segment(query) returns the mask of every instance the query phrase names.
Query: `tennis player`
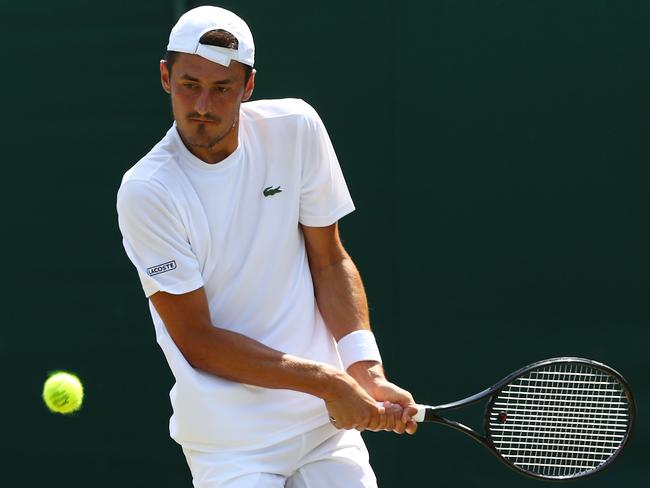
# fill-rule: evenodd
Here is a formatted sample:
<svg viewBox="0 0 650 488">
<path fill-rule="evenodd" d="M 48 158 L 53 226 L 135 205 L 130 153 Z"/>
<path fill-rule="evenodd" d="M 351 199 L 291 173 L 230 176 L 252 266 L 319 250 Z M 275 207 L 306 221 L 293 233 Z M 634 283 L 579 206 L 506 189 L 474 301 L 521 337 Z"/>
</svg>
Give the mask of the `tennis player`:
<svg viewBox="0 0 650 488">
<path fill-rule="evenodd" d="M 170 94 L 174 123 L 162 140 L 124 175 L 116 203 L 125 250 L 135 266 L 148 301 L 158 340 L 176 380 L 170 394 L 173 410 L 169 433 L 182 447 L 197 488 L 277 487 L 348 488 L 377 486 L 360 431 L 376 430 L 415 433 L 413 396 L 385 378 L 377 345 L 370 329 L 366 297 L 358 271 L 338 238 L 337 221 L 355 209 L 327 132 L 315 110 L 299 99 L 249 101 L 255 84 L 253 36 L 244 21 L 228 10 L 206 6 L 188 11 L 171 31 L 165 59 L 160 62 L 162 88 Z"/>
</svg>

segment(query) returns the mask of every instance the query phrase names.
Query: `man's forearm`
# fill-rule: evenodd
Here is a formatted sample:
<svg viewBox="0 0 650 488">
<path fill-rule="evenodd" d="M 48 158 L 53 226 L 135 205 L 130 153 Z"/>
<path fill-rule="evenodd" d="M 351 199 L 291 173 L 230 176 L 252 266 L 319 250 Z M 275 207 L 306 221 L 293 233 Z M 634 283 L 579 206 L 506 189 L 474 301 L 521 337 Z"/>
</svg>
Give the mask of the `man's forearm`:
<svg viewBox="0 0 650 488">
<path fill-rule="evenodd" d="M 297 390 L 325 399 L 337 394 L 336 390 L 341 388 L 345 382 L 349 382 L 345 374 L 326 364 L 297 357 L 272 349 L 257 341 L 241 334 L 223 329 L 213 327 L 201 333 L 201 337 L 191 337 L 192 347 L 182 348 L 187 359 L 193 367 L 232 381 L 268 388 Z"/>
<path fill-rule="evenodd" d="M 162 292 L 154 293 L 150 299 L 164 323 L 169 334 L 185 358 L 193 367 L 229 380 L 264 387 L 297 390 L 317 396 L 324 399 L 329 395 L 335 396 L 352 378 L 329 365 L 289 355 L 271 348 L 247 336 L 212 325 L 205 290 L 201 288 L 194 291 L 178 295 Z"/>
<path fill-rule="evenodd" d="M 364 390 L 376 401 L 382 402 L 386 411 L 386 423 L 377 427 L 381 429 L 386 429 L 401 433 L 405 431 L 412 433 L 417 429 L 416 424 L 409 419 L 415 413 L 413 397 L 406 391 L 386 380 L 374 337 L 364 332 L 351 334 L 356 331 L 370 331 L 369 315 L 366 295 L 358 270 L 340 242 L 337 224 L 322 228 L 303 226 L 310 267 L 318 308 L 326 324 L 337 342 L 348 374 Z"/>
<path fill-rule="evenodd" d="M 326 263 L 310 263 L 314 285 L 316 300 L 321 314 L 326 324 L 337 341 L 354 330 L 370 330 L 369 315 L 366 295 L 360 275 L 353 261 L 345 251 L 341 251 L 337 259 Z"/>
<path fill-rule="evenodd" d="M 369 315 L 366 293 L 358 270 L 349 255 L 341 248 L 336 255 L 336 259 L 319 263 L 310 263 L 316 298 L 321 315 L 337 342 L 349 333 L 359 330 L 370 330 Z M 349 365 L 347 372 L 367 391 L 373 393 L 380 382 L 385 381 L 384 371 L 380 362 L 373 360 L 362 360 Z"/>
<path fill-rule="evenodd" d="M 228 330 L 213 327 L 208 331 L 190 339 L 194 345 L 189 354 L 185 353 L 187 360 L 196 368 L 228 380 L 267 388 L 288 389 L 303 392 L 321 398 L 324 402 L 330 417 L 334 419 L 338 428 L 381 429 L 388 423 L 384 407 L 377 404 L 373 398 L 352 376 L 332 366 L 286 354 L 270 348 L 250 338 Z"/>
</svg>

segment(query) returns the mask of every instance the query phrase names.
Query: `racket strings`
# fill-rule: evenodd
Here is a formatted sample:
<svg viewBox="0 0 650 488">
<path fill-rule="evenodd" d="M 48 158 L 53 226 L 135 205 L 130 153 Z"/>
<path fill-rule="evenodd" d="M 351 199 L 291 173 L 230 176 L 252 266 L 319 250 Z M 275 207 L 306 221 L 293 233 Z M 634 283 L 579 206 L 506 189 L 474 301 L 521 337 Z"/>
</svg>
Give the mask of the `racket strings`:
<svg viewBox="0 0 650 488">
<path fill-rule="evenodd" d="M 563 363 L 544 366 L 524 374 L 502 389 L 494 400 L 489 413 L 488 434 L 499 454 L 508 461 L 523 470 L 546 477 L 561 478 L 574 476 L 597 468 L 611 458 L 622 445 L 629 429 L 629 406 L 624 386 L 616 378 L 601 370 L 590 365 L 578 363 Z"/>
</svg>

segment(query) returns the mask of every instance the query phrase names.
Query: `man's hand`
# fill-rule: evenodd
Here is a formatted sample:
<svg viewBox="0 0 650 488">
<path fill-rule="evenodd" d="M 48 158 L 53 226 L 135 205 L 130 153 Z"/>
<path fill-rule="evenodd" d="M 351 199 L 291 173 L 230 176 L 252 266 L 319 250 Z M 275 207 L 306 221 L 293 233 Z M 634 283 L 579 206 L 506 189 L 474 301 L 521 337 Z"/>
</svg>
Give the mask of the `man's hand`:
<svg viewBox="0 0 650 488">
<path fill-rule="evenodd" d="M 323 396 L 331 420 L 334 426 L 340 429 L 375 430 L 382 430 L 378 428 L 387 423 L 386 409 L 375 401 L 350 375 L 338 371 L 329 392 Z"/>
<path fill-rule="evenodd" d="M 381 364 L 373 361 L 362 361 L 353 364 L 348 368 L 348 372 L 358 383 L 375 401 L 382 402 L 386 410 L 386 424 L 380 424 L 378 429 L 368 429 L 372 430 L 388 430 L 401 434 L 405 432 L 413 435 L 417 429 L 417 423 L 411 419 L 417 412 L 414 399 L 409 392 L 388 381 L 385 377 Z"/>
</svg>

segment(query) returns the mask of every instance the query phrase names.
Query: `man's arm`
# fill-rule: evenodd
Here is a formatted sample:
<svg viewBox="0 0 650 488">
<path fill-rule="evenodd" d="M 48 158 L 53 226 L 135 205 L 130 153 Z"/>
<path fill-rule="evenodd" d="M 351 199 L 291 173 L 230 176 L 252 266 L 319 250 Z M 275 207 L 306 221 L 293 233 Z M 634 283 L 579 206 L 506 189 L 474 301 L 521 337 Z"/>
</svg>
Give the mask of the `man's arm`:
<svg viewBox="0 0 650 488">
<path fill-rule="evenodd" d="M 150 298 L 173 340 L 186 359 L 193 367 L 232 381 L 270 388 L 290 389 L 307 393 L 323 399 L 331 416 L 336 419 L 336 426 L 340 428 L 375 429 L 385 421 L 384 409 L 378 407 L 374 399 L 350 376 L 329 365 L 293 356 L 273 349 L 244 335 L 214 326 L 211 321 L 207 300 L 203 287 L 191 292 L 177 295 L 164 292 L 154 293 Z"/>
<path fill-rule="evenodd" d="M 366 295 L 359 272 L 340 241 L 337 224 L 325 227 L 314 227 L 302 226 L 318 306 L 323 319 L 337 341 L 353 331 L 371 329 Z M 418 425 L 409 418 L 416 413 L 413 398 L 410 393 L 387 381 L 381 364 L 375 361 L 358 361 L 349 366 L 347 371 L 376 401 L 385 401 L 401 406 L 398 410 L 386 404 L 391 414 L 387 416 L 387 424 L 381 427 L 400 433 L 414 433 Z"/>
</svg>

